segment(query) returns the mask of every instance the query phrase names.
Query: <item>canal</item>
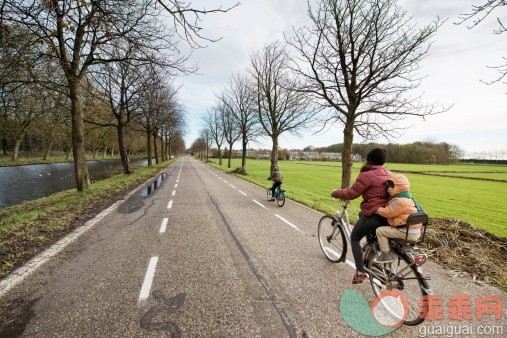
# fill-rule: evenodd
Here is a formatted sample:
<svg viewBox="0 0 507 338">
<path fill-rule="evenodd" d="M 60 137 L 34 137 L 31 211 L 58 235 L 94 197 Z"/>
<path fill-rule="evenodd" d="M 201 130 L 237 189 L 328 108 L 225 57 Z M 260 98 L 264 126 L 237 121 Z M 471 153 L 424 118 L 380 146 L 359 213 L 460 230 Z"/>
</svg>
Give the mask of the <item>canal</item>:
<svg viewBox="0 0 507 338">
<path fill-rule="evenodd" d="M 10 206 L 18 204 L 24 201 L 32 200 L 44 197 L 60 191 L 75 188 L 76 184 L 74 176 L 74 162 L 70 163 L 59 163 L 18 166 L 0 167 L 0 209 Z M 87 161 L 87 165 L 92 182 L 106 178 L 124 171 L 120 160 L 98 160 L 96 161 Z M 147 166 L 147 160 L 143 159 L 135 159 L 130 161 L 133 169 Z"/>
</svg>

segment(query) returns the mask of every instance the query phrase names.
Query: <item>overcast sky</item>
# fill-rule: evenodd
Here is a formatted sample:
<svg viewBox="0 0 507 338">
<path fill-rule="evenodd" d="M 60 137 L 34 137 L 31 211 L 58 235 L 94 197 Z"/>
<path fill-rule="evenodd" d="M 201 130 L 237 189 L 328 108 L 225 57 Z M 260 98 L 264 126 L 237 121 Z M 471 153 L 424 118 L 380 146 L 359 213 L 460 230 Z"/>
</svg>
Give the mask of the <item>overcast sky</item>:
<svg viewBox="0 0 507 338">
<path fill-rule="evenodd" d="M 422 73 L 427 75 L 420 88 L 427 102 L 436 102 L 453 107 L 447 112 L 429 117 L 425 120 L 405 120 L 404 125 L 411 126 L 401 138 L 389 140 L 394 143 L 408 143 L 419 141 L 445 142 L 459 146 L 469 155 L 485 151 L 507 159 L 507 84 L 486 85 L 479 80 L 494 80 L 499 74 L 486 66 L 501 65 L 507 33 L 498 36 L 492 33 L 497 28 L 496 17 L 506 18 L 506 7 L 501 7 L 477 27 L 470 30 L 464 25 L 456 25 L 459 14 L 469 12 L 473 3 L 478 4 L 486 1 L 470 0 L 402 0 L 399 4 L 422 25 L 427 24 L 438 16 L 447 20 L 436 35 L 428 56 L 422 64 Z M 206 48 L 195 51 L 191 59 L 199 68 L 199 75 L 193 75 L 180 79 L 182 85 L 179 94 L 185 106 L 188 117 L 189 133 L 184 139 L 189 147 L 198 136 L 198 131 L 204 127 L 201 117 L 215 102 L 214 94 L 222 90 L 233 72 L 244 71 L 249 67 L 249 53 L 261 49 L 266 43 L 283 38 L 284 33 L 290 33 L 292 26 L 299 27 L 308 22 L 306 0 L 242 0 L 240 6 L 225 14 L 208 15 L 202 20 L 203 34 L 211 38 L 221 37 L 220 41 L 209 44 Z M 279 147 L 291 149 L 309 146 L 321 147 L 343 142 L 342 126 L 336 125 L 317 135 L 309 131 L 300 138 L 282 134 Z M 224 7 L 237 2 L 230 0 L 193 0 L 192 5 L 196 8 L 202 6 L 209 8 L 221 3 Z M 271 149 L 271 143 L 269 139 L 264 139 L 249 146 Z M 377 139 L 381 143 L 387 143 L 386 139 Z M 354 142 L 362 142 L 357 136 Z M 235 148 L 241 148 L 239 141 Z"/>
</svg>

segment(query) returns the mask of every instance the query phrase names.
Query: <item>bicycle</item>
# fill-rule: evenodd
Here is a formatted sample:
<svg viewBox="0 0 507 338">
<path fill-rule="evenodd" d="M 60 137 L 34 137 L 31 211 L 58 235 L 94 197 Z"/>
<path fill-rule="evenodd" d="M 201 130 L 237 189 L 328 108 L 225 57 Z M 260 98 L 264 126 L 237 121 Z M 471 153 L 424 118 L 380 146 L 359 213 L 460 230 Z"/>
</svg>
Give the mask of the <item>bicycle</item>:
<svg viewBox="0 0 507 338">
<path fill-rule="evenodd" d="M 275 199 L 279 207 L 282 207 L 285 203 L 286 194 L 285 190 L 280 187 L 282 186 L 279 186 L 275 188 L 274 197 L 271 188 L 272 187 L 267 188 L 267 200 L 269 201 L 273 201 L 271 200 Z"/>
<path fill-rule="evenodd" d="M 379 263 L 374 260 L 380 253 L 375 233 L 370 233 L 367 237 L 367 242 L 363 249 L 364 265 L 374 293 L 377 298 L 384 290 L 401 290 L 407 299 L 408 309 L 404 324 L 411 326 L 420 325 L 426 318 L 419 312 L 419 304 L 421 296 L 433 294 L 427 282 L 429 278 L 424 275 L 420 267 L 428 257 L 415 246 L 424 240 L 428 219 L 428 215 L 422 211 L 409 216 L 406 226 L 423 223 L 423 233 L 418 241 L 412 242 L 406 239 L 390 239 L 391 252 L 396 256 L 391 263 Z M 321 248 L 328 260 L 334 263 L 345 262 L 347 250 L 347 243 L 350 239 L 352 229 L 347 210 L 350 201 L 345 201 L 341 210 L 337 210 L 336 216 L 326 215 L 321 218 L 318 225 L 318 235 Z"/>
</svg>

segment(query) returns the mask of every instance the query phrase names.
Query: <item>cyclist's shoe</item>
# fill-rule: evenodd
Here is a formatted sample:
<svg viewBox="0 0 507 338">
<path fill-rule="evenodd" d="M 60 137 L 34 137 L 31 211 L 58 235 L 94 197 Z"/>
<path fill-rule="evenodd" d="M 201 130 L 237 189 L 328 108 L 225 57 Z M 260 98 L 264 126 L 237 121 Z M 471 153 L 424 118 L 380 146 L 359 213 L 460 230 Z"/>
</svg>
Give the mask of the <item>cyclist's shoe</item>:
<svg viewBox="0 0 507 338">
<path fill-rule="evenodd" d="M 352 284 L 357 284 L 362 283 L 364 279 L 368 279 L 368 275 L 364 272 L 362 272 L 356 271 L 355 275 L 353 277 Z"/>
<path fill-rule="evenodd" d="M 388 252 L 382 252 L 381 255 L 375 258 L 375 262 L 380 263 L 388 263 L 393 261 L 395 257 L 394 256 L 390 251 Z"/>
</svg>

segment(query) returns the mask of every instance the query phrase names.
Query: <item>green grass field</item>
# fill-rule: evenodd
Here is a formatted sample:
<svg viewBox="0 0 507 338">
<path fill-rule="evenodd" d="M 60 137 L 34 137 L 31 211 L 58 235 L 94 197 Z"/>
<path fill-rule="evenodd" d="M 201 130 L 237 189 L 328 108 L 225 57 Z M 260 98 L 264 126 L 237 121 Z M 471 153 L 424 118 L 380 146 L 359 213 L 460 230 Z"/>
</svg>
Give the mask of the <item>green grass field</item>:
<svg viewBox="0 0 507 338">
<path fill-rule="evenodd" d="M 507 166 L 465 164 L 449 165 L 429 165 L 385 164 L 391 171 L 404 173 L 411 182 L 411 191 L 417 200 L 432 218 L 456 219 L 486 230 L 498 236 L 507 237 L 507 222 L 503 216 L 504 204 L 507 200 Z M 329 196 L 333 188 L 339 188 L 341 184 L 341 162 L 322 162 L 280 161 L 279 166 L 284 176 L 284 187 L 287 192 L 287 197 L 321 211 L 332 214 L 340 205 L 338 201 Z M 269 161 L 248 159 L 246 166 L 248 176 L 237 176 L 261 186 L 267 187 L 271 185 L 267 178 L 269 174 Z M 211 159 L 212 165 L 229 172 L 242 164 L 239 159 L 233 159 L 231 168 L 227 168 L 227 163 L 225 159 L 222 166 L 218 166 L 218 159 Z M 352 220 L 356 220 L 359 209 L 360 198 L 353 201 L 350 211 Z M 353 180 L 357 177 L 361 163 L 354 163 L 352 176 Z"/>
</svg>

